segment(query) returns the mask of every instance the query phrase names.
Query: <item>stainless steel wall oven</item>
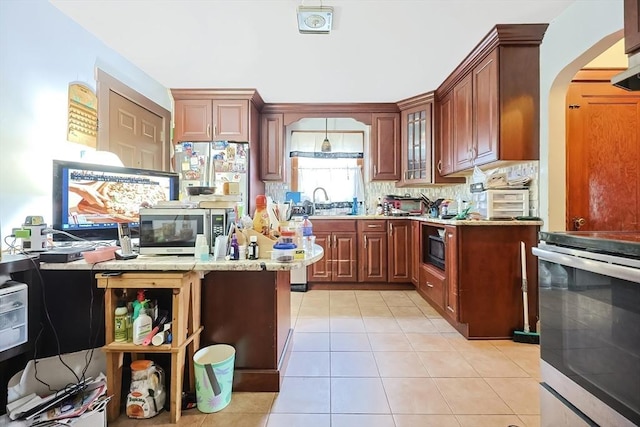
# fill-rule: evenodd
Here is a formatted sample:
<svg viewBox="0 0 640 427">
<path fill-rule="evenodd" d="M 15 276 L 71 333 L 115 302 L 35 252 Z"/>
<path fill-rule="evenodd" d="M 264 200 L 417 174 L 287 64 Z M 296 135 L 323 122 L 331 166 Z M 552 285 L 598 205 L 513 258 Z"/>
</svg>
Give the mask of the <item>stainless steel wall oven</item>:
<svg viewBox="0 0 640 427">
<path fill-rule="evenodd" d="M 640 232 L 579 232 L 553 233 L 541 232 L 539 246 L 532 251 L 539 259 L 539 290 L 541 333 L 541 426 L 584 425 L 615 426 L 640 425 Z M 567 410 L 578 418 L 567 423 Z"/>
</svg>

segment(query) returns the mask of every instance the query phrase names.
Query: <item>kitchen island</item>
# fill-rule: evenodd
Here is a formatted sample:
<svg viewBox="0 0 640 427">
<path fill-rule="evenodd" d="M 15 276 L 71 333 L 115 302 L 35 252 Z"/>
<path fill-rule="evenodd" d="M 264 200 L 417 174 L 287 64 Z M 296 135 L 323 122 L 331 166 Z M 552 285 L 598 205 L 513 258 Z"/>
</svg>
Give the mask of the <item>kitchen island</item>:
<svg viewBox="0 0 640 427">
<path fill-rule="evenodd" d="M 90 280 L 97 280 L 100 288 L 105 288 L 105 301 L 113 301 L 116 289 L 137 287 L 161 292 L 173 288 L 173 295 L 167 295 L 173 307 L 173 321 L 188 325 L 188 341 L 196 342 L 195 349 L 219 343 L 231 344 L 236 350 L 233 391 L 279 391 L 290 349 L 292 330 L 290 311 L 290 270 L 297 268 L 305 268 L 321 259 L 324 253 L 321 247 L 315 246 L 313 251 L 302 260 L 285 263 L 265 259 L 234 261 L 197 261 L 191 256 L 141 256 L 132 260 L 115 260 L 92 264 L 80 260 L 63 264 L 42 262 L 40 266 L 47 287 L 56 290 L 47 295 L 47 303 L 53 306 L 53 294 L 65 293 L 68 288 L 77 288 Z M 142 347 L 131 344 L 116 345 L 113 341 L 113 325 L 109 323 L 113 316 L 105 305 L 106 331 L 103 342 L 107 352 L 142 353 Z M 172 278 L 176 273 L 187 273 L 200 279 L 198 285 L 189 287 Z M 191 293 L 184 303 L 185 308 L 180 314 L 175 311 L 176 293 Z M 70 326 L 74 323 L 75 313 L 68 313 L 61 315 Z M 171 395 L 172 409 L 179 408 L 179 397 Z M 166 286 L 165 280 L 175 280 L 176 285 Z M 163 352 L 150 346 L 149 354 Z M 107 370 L 120 373 L 121 365 Z M 191 361 L 185 362 L 192 377 Z M 75 300 L 75 305 L 81 306 L 86 302 Z M 176 352 L 170 346 L 165 352 Z M 78 324 L 83 319 L 75 319 L 76 329 Z M 110 419 L 116 414 L 110 410 Z M 180 417 L 171 416 L 176 421 Z"/>
</svg>

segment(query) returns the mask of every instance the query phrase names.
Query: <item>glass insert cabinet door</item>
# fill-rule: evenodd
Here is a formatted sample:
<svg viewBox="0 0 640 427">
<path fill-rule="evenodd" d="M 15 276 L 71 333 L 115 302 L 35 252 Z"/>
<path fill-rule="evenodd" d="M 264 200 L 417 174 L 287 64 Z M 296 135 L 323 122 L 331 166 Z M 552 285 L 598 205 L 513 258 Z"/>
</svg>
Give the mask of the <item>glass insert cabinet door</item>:
<svg viewBox="0 0 640 427">
<path fill-rule="evenodd" d="M 430 171 L 428 166 L 431 156 L 431 104 L 427 104 L 404 112 L 402 113 L 405 117 L 404 124 L 405 137 L 403 143 L 405 151 L 404 155 L 403 182 L 419 182 L 424 183 L 430 181 Z"/>
</svg>

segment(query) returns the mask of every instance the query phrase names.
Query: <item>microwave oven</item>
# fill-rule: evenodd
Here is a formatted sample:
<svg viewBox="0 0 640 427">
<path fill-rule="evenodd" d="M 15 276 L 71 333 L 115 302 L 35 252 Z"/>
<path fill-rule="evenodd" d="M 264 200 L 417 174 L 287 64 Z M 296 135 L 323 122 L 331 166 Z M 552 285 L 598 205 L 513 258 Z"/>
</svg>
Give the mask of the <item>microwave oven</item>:
<svg viewBox="0 0 640 427">
<path fill-rule="evenodd" d="M 428 242 L 426 254 L 426 262 L 435 266 L 442 270 L 446 269 L 445 268 L 445 246 L 443 237 L 438 236 L 434 235 L 428 235 Z"/>
<path fill-rule="evenodd" d="M 139 254 L 144 255 L 195 255 L 195 243 L 197 234 L 205 234 L 211 253 L 214 252 L 215 238 L 220 235 L 227 235 L 231 224 L 235 221 L 234 209 L 172 208 L 141 208 L 140 213 L 140 223 Z"/>
<path fill-rule="evenodd" d="M 383 201 L 388 208 L 387 211 L 391 213 L 395 212 L 407 215 L 423 215 L 423 204 L 421 198 L 416 198 L 403 196 L 399 196 L 387 195 Z"/>
</svg>

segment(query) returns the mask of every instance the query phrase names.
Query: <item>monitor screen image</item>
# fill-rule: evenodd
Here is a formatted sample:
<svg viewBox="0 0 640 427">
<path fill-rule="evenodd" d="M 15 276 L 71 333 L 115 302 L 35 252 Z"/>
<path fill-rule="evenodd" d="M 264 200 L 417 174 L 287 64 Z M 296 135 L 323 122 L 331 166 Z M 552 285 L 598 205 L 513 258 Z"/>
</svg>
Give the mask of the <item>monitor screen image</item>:
<svg viewBox="0 0 640 427">
<path fill-rule="evenodd" d="M 177 200 L 179 195 L 179 178 L 177 174 L 168 172 L 53 160 L 53 228 L 66 232 L 80 239 L 93 240 L 116 240 L 118 223 L 128 223 L 135 233 L 139 227 L 139 208 L 144 207 L 151 207 L 162 201 Z M 72 236 L 56 233 L 53 240 L 73 240 Z"/>
</svg>

